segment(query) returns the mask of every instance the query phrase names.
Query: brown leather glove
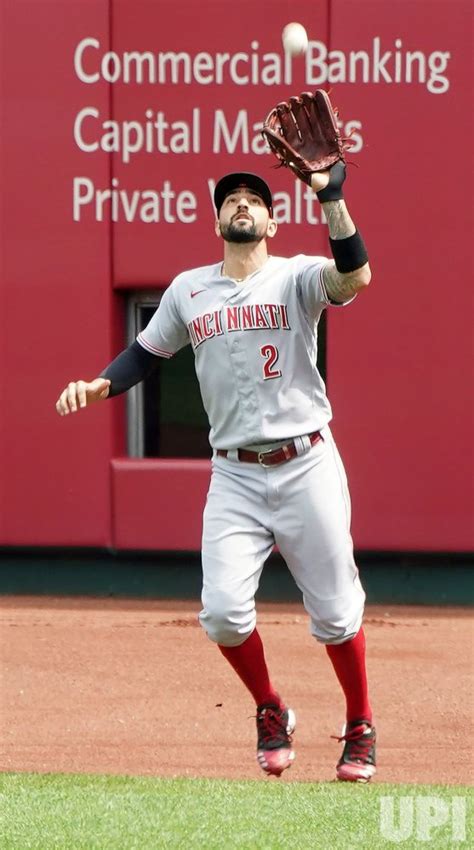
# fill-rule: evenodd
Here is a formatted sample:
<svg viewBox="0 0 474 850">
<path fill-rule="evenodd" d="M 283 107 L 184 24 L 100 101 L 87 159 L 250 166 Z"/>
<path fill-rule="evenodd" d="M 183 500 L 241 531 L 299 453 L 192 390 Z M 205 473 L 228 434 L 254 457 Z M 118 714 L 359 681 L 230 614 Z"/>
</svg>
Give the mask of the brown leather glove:
<svg viewBox="0 0 474 850">
<path fill-rule="evenodd" d="M 288 102 L 279 103 L 269 114 L 263 124 L 262 134 L 282 166 L 288 167 L 304 182 L 311 186 L 311 173 L 328 169 L 339 161 L 345 164 L 345 152 L 351 145 L 350 139 L 342 138 L 336 122 L 337 113 L 333 108 L 327 93 L 317 89 L 314 93 L 304 92 L 298 97 L 291 97 Z"/>
</svg>

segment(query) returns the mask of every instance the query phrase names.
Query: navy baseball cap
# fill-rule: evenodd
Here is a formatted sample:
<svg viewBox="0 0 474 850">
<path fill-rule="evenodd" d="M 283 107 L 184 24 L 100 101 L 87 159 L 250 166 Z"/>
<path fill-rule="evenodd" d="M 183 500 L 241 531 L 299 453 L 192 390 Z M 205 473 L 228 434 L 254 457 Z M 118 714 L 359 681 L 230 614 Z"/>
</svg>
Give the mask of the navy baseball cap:
<svg viewBox="0 0 474 850">
<path fill-rule="evenodd" d="M 228 174 L 221 178 L 216 185 L 214 193 L 214 201 L 218 214 L 226 196 L 233 191 L 239 188 L 247 188 L 251 190 L 261 197 L 268 209 L 272 211 L 273 202 L 271 190 L 265 181 L 257 175 L 252 173 L 239 172 Z"/>
</svg>

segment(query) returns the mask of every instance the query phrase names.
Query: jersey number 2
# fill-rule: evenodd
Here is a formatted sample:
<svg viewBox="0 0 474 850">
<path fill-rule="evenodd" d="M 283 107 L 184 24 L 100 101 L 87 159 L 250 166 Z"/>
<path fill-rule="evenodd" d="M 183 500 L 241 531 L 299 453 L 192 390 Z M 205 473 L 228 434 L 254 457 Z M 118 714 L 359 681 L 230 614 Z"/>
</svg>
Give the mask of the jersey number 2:
<svg viewBox="0 0 474 850">
<path fill-rule="evenodd" d="M 261 355 L 266 361 L 263 368 L 263 376 L 264 380 L 272 379 L 281 377 L 282 373 L 280 369 L 274 368 L 278 360 L 279 354 L 278 350 L 275 345 L 268 344 L 261 346 L 260 351 Z"/>
</svg>

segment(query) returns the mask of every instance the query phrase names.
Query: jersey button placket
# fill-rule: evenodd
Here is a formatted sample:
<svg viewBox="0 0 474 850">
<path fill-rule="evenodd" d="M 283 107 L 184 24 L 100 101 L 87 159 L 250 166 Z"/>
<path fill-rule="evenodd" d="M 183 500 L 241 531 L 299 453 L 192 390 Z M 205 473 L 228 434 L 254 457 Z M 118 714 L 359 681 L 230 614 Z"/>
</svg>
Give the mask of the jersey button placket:
<svg viewBox="0 0 474 850">
<path fill-rule="evenodd" d="M 245 349 L 242 345 L 239 337 L 231 332 L 227 338 L 230 359 L 236 388 L 239 398 L 239 406 L 242 416 L 244 427 L 251 433 L 255 431 L 257 421 L 258 405 L 252 377 L 248 371 L 248 363 Z"/>
</svg>

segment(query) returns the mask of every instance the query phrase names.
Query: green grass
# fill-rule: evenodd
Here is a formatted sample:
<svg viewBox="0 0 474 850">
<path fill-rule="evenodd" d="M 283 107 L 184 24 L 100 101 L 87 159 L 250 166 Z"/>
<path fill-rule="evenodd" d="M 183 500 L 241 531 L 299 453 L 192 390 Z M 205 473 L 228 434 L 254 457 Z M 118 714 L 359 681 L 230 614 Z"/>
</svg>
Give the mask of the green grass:
<svg viewBox="0 0 474 850">
<path fill-rule="evenodd" d="M 232 781 L 77 775 L 0 774 L 0 850 L 172 850 L 310 850 L 379 850 L 401 848 L 412 850 L 459 848 L 465 850 L 474 846 L 472 807 L 474 789 L 460 786 L 405 786 L 377 783 L 367 786 L 330 783 L 287 783 L 275 780 Z M 399 827 L 400 797 L 403 805 L 419 807 L 421 819 L 415 817 L 412 836 L 398 842 L 381 827 L 381 808 L 395 801 L 395 829 Z M 434 818 L 445 822 L 430 829 L 426 816 Z M 453 834 L 453 813 L 458 812 Z M 430 810 L 428 796 L 437 810 Z M 390 797 L 388 804 L 380 799 Z"/>
</svg>

